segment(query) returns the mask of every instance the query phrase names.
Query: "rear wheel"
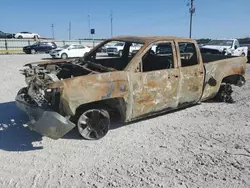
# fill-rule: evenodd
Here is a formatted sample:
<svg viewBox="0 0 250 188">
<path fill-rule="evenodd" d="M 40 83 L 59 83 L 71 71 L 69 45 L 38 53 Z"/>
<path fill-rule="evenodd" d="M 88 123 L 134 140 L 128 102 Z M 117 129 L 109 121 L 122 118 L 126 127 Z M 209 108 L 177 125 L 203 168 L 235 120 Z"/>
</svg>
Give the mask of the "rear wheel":
<svg viewBox="0 0 250 188">
<path fill-rule="evenodd" d="M 23 39 L 23 36 L 19 35 L 21 36 L 18 36 L 18 39 Z"/>
<path fill-rule="evenodd" d="M 67 59 L 68 57 L 69 56 L 65 53 L 64 52 L 61 56 L 62 59 Z"/>
<path fill-rule="evenodd" d="M 89 109 L 91 110 L 84 111 L 79 118 L 77 122 L 78 131 L 82 137 L 88 140 L 97 140 L 103 138 L 107 133 L 109 129 L 110 125 L 110 116 L 108 112 L 104 109 Z"/>
<path fill-rule="evenodd" d="M 231 84 L 227 83 L 223 83 L 225 84 L 222 84 L 216 96 L 215 97 L 216 101 L 220 102 L 233 103 L 234 101 L 231 95 L 233 91 Z"/>
</svg>

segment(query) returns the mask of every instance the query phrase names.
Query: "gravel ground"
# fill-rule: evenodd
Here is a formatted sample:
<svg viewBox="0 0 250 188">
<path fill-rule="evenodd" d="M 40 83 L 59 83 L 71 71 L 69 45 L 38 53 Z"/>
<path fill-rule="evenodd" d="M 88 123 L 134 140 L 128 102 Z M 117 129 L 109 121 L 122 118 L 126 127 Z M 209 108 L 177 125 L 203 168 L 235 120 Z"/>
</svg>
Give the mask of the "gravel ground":
<svg viewBox="0 0 250 188">
<path fill-rule="evenodd" d="M 235 88 L 234 97 L 237 103 L 231 104 L 207 102 L 182 110 L 137 122 L 111 130 L 104 138 L 98 141 L 87 141 L 80 138 L 75 129 L 63 138 L 56 141 L 42 136 L 23 126 L 28 120 L 26 115 L 15 106 L 14 99 L 18 90 L 25 85 L 23 76 L 17 71 L 26 63 L 43 59 L 49 55 L 6 55 L 0 57 L 1 68 L 0 73 L 2 81 L 0 88 L 0 155 L 1 159 L 0 166 L 0 187 L 123 187 L 182 187 L 186 188 L 205 187 L 250 187 L 250 85 L 249 81 L 241 88 Z M 250 77 L 249 64 L 246 77 Z"/>
</svg>

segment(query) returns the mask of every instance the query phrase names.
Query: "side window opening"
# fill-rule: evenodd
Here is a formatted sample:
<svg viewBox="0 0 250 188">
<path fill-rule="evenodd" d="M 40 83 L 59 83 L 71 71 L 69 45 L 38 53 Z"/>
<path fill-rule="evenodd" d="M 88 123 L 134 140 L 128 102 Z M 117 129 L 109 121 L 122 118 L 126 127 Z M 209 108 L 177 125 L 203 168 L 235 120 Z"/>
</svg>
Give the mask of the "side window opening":
<svg viewBox="0 0 250 188">
<path fill-rule="evenodd" d="M 165 43 L 161 43 L 153 44 L 153 45 L 144 55 L 142 58 L 142 62 L 143 72 L 146 72 L 160 70 L 174 68 L 174 62 L 173 55 L 173 51 L 171 42 L 163 42 Z"/>
<path fill-rule="evenodd" d="M 195 47 L 194 43 L 182 42 L 180 42 L 178 43 L 180 52 L 181 62 L 182 67 L 190 66 L 198 64 L 197 52 Z"/>
</svg>

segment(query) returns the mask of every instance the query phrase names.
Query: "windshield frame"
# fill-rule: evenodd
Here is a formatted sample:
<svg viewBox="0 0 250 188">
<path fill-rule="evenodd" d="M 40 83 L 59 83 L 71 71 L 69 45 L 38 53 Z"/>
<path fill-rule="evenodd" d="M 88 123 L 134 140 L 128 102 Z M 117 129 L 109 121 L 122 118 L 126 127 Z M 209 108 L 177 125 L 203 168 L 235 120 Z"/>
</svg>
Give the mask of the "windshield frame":
<svg viewBox="0 0 250 188">
<path fill-rule="evenodd" d="M 92 60 L 91 56 L 96 58 L 96 54 L 97 54 L 99 49 L 104 47 L 109 43 L 116 42 L 116 44 L 119 43 L 124 43 L 123 47 L 124 46 L 126 46 L 126 43 L 131 43 L 130 47 L 134 46 L 131 44 L 136 43 L 141 45 L 141 46 L 137 53 L 143 49 L 146 45 L 148 45 L 145 41 L 144 43 L 140 42 L 131 40 L 126 40 L 118 39 L 120 40 L 114 39 L 108 39 L 100 43 L 89 51 L 89 52 L 84 55 L 83 58 L 84 61 L 90 61 L 95 64 L 100 65 L 96 63 L 92 61 Z M 130 60 L 127 65 L 123 70 L 126 70 L 127 68 L 135 58 L 136 56 L 135 54 Z"/>
</svg>

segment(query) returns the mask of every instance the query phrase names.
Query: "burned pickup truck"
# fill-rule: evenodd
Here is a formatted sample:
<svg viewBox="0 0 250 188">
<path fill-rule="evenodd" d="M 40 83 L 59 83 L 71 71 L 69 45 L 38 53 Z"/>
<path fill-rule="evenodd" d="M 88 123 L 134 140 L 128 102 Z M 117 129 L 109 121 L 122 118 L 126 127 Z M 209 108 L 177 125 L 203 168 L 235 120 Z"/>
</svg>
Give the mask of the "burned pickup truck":
<svg viewBox="0 0 250 188">
<path fill-rule="evenodd" d="M 16 97 L 17 106 L 26 112 L 31 119 L 27 124 L 31 129 L 53 139 L 57 139 L 63 136 L 76 126 L 81 136 L 87 139 L 99 139 L 106 135 L 110 127 L 110 123 L 113 117 L 122 121 L 127 122 L 143 118 L 168 111 L 189 106 L 205 100 L 212 99 L 224 102 L 232 102 L 232 85 L 241 86 L 245 83 L 246 57 L 238 57 L 221 55 L 201 54 L 198 45 L 194 40 L 174 37 L 148 37 L 123 36 L 111 38 L 105 41 L 94 48 L 82 58 L 62 60 L 45 61 L 26 64 L 21 73 L 25 75 L 27 86 L 19 91 Z M 121 57 L 111 57 L 103 55 L 97 53 L 106 43 L 124 42 L 123 52 Z M 135 43 L 142 46 L 136 53 L 130 54 L 130 47 Z M 157 45 L 157 51 L 151 49 Z"/>
</svg>

